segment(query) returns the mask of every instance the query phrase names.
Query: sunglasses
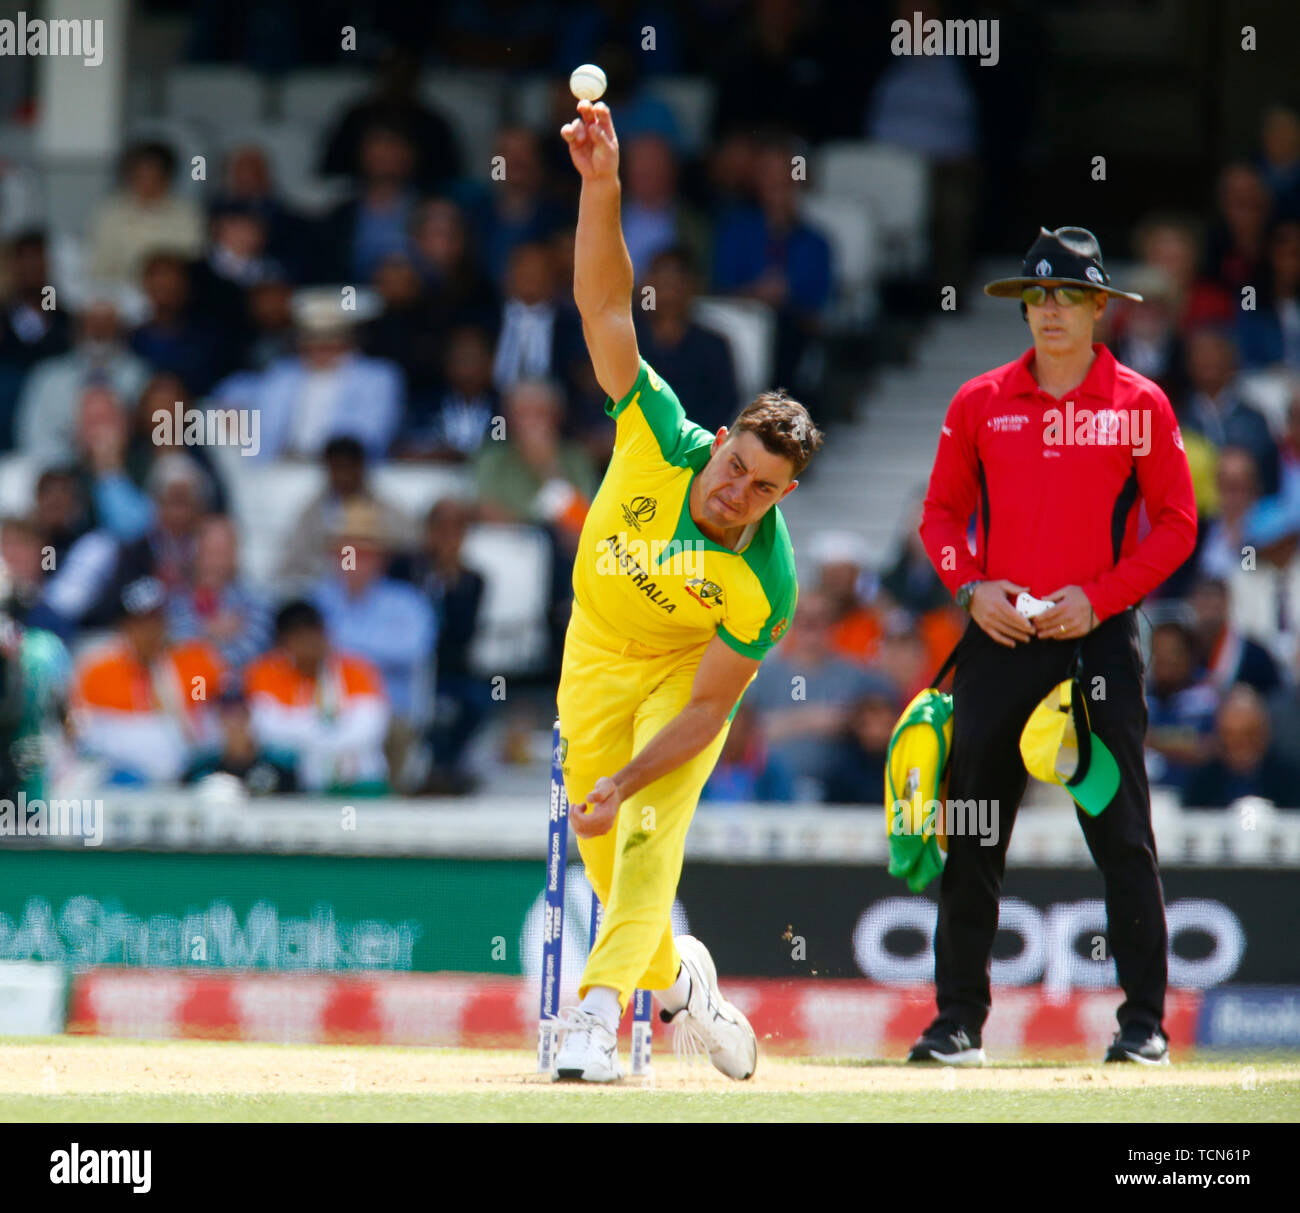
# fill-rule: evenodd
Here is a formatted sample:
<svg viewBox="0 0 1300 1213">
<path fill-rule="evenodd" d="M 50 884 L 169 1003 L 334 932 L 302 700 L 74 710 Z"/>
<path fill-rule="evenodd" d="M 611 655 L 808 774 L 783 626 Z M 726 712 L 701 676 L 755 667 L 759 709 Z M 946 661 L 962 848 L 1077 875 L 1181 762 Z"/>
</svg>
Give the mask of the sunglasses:
<svg viewBox="0 0 1300 1213">
<path fill-rule="evenodd" d="M 1062 285 L 1058 285 L 1054 287 L 1032 286 L 1024 287 L 1021 292 L 1022 302 L 1030 306 L 1041 306 L 1047 301 L 1049 294 L 1055 298 L 1056 302 L 1064 306 L 1076 306 L 1084 302 L 1093 293 L 1086 288 Z"/>
</svg>

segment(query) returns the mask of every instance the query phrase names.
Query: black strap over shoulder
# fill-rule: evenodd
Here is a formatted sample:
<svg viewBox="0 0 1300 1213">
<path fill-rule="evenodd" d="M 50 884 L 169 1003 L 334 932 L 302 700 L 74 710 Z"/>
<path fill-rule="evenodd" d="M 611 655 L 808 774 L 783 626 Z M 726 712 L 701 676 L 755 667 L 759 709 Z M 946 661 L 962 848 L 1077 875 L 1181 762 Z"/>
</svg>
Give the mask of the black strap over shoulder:
<svg viewBox="0 0 1300 1213">
<path fill-rule="evenodd" d="M 939 688 L 950 670 L 954 667 L 957 654 L 965 637 L 963 633 L 963 637 L 959 639 L 943 662 L 937 674 L 929 681 L 928 686 L 935 689 Z"/>
</svg>

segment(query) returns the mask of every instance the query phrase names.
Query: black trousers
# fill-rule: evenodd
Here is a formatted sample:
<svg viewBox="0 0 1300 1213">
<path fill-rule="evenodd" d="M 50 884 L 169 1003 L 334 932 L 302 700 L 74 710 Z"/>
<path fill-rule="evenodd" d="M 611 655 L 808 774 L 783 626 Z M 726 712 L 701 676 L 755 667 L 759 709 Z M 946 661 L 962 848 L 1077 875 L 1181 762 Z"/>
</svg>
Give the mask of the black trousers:
<svg viewBox="0 0 1300 1213">
<path fill-rule="evenodd" d="M 959 1024 L 978 1040 L 990 1008 L 990 967 L 1007 848 L 1028 776 L 1019 752 L 1019 737 L 1029 714 L 1047 693 L 1070 674 L 1078 640 L 1031 639 L 1011 650 L 994 642 L 972 619 L 957 651 L 953 688 L 954 720 L 948 798 L 997 801 L 997 843 L 986 847 L 975 833 L 949 837 L 934 944 L 938 1014 Z M 1095 819 L 1075 808 L 1091 854 L 1103 874 L 1110 949 L 1126 999 L 1116 1014 L 1121 1025 L 1136 1021 L 1162 1030 L 1167 973 L 1167 933 L 1143 754 L 1147 715 L 1143 691 L 1144 666 L 1139 645 L 1135 612 L 1130 608 L 1102 623 L 1083 639 L 1083 688 L 1092 729 L 1114 755 L 1120 774 L 1119 788 L 1111 804 Z M 1104 679 L 1104 699 L 1094 696 L 1096 678 Z"/>
</svg>

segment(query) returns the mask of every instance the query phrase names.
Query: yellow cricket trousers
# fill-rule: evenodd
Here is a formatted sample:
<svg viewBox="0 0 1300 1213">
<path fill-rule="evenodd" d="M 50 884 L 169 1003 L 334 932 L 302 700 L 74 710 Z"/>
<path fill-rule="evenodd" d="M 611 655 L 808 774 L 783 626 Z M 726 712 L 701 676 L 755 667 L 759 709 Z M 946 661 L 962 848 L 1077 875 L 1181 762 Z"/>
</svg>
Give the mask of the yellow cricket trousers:
<svg viewBox="0 0 1300 1213">
<path fill-rule="evenodd" d="M 602 836 L 577 839 L 589 879 L 604 908 L 602 926 L 581 979 L 580 997 L 593 985 L 617 989 L 623 1009 L 636 987 L 661 991 L 675 982 L 680 961 L 672 936 L 671 913 L 682 866 L 686 836 L 700 793 L 717 760 L 730 726 L 725 723 L 707 747 L 691 760 L 622 802 L 615 826 Z M 593 626 L 575 603 L 567 633 L 558 696 L 559 721 L 566 748 L 563 770 L 570 803 L 582 803 L 600 777 L 615 775 L 686 705 L 705 644 L 669 653 L 653 653 L 633 641 L 619 645 Z"/>
</svg>

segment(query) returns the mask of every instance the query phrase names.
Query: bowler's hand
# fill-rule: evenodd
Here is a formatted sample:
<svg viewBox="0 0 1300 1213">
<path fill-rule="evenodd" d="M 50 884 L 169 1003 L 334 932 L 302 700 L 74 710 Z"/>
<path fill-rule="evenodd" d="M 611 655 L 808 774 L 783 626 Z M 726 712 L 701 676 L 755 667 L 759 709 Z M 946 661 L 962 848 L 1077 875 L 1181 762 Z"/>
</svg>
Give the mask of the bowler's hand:
<svg viewBox="0 0 1300 1213">
<path fill-rule="evenodd" d="M 584 181 L 618 181 L 619 148 L 609 108 L 603 101 L 594 103 L 583 99 L 577 103 L 578 117 L 561 127 L 561 134 L 568 146 L 572 162 Z"/>
<path fill-rule="evenodd" d="M 1013 608 L 1014 597 L 1028 588 L 1005 580 L 983 581 L 975 588 L 970 601 L 970 612 L 973 619 L 994 641 L 1006 647 L 1015 647 L 1020 641 L 1027 641 L 1035 634 L 1031 622 Z"/>
<path fill-rule="evenodd" d="M 600 777 L 583 804 L 570 807 L 569 819 L 576 834 L 582 837 L 594 837 L 606 833 L 616 821 L 621 799 L 617 785 L 611 777 Z"/>
<path fill-rule="evenodd" d="M 1097 624 L 1094 608 L 1084 592 L 1079 586 L 1071 585 L 1046 595 L 1045 599 L 1057 604 L 1032 620 L 1039 637 L 1047 639 L 1076 639 L 1091 632 Z"/>
</svg>

